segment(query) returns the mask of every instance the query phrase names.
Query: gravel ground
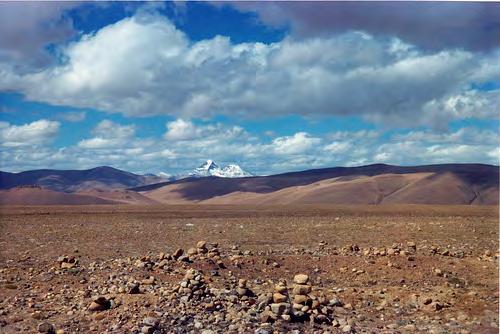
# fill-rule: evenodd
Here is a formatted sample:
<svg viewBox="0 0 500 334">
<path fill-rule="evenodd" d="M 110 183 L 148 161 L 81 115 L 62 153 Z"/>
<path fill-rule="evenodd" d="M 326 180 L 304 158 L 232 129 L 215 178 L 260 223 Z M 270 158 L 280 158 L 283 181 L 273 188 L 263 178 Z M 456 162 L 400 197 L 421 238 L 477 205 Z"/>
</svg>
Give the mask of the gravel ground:
<svg viewBox="0 0 500 334">
<path fill-rule="evenodd" d="M 193 206 L 151 206 L 5 207 L 1 208 L 0 235 L 0 333 L 8 333 L 258 333 L 498 333 L 498 207 L 448 206 L 313 206 L 289 207 Z"/>
</svg>

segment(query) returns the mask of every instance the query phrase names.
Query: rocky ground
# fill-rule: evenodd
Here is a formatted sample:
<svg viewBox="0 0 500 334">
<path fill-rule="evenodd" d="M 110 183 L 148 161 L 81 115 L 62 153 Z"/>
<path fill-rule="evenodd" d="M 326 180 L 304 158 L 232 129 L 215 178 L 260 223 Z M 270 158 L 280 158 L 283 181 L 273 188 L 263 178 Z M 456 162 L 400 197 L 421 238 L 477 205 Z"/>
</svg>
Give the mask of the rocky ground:
<svg viewBox="0 0 500 334">
<path fill-rule="evenodd" d="M 206 207 L 194 206 L 162 207 L 101 206 L 97 207 L 72 207 L 2 208 L 0 246 L 0 333 L 7 333 L 281 333 L 498 333 L 498 207 L 442 207 L 420 206 L 376 207 L 361 206 L 311 207 Z"/>
</svg>

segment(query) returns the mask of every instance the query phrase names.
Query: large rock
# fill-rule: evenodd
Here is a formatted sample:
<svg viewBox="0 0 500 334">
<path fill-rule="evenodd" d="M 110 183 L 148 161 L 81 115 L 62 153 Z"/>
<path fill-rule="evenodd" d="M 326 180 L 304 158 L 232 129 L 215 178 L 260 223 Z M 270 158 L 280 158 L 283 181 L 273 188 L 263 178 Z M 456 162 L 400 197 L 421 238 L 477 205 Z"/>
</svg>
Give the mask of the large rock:
<svg viewBox="0 0 500 334">
<path fill-rule="evenodd" d="M 300 304 L 304 304 L 310 299 L 307 296 L 303 295 L 295 295 L 293 301 L 295 302 L 293 303 Z"/>
<path fill-rule="evenodd" d="M 178 259 L 180 257 L 184 254 L 184 250 L 182 248 L 178 248 L 172 255 L 174 259 Z"/>
<path fill-rule="evenodd" d="M 293 281 L 298 284 L 307 284 L 309 280 L 309 276 L 305 274 L 297 274 L 296 276 L 295 274 Z"/>
<path fill-rule="evenodd" d="M 305 295 L 311 292 L 311 287 L 310 285 L 296 284 L 293 289 L 293 294 L 304 295 Z"/>
<path fill-rule="evenodd" d="M 109 309 L 111 306 L 111 302 L 106 298 L 101 296 L 95 299 L 94 300 L 87 309 L 92 312 L 98 311 L 101 311 Z"/>
<path fill-rule="evenodd" d="M 273 295 L 273 299 L 274 303 L 282 303 L 287 301 L 287 296 L 284 295 L 280 293 L 274 293 Z"/>
<path fill-rule="evenodd" d="M 279 316 L 283 314 L 288 314 L 290 308 L 288 303 L 274 303 L 270 305 L 271 307 L 271 311 L 275 314 Z"/>
</svg>

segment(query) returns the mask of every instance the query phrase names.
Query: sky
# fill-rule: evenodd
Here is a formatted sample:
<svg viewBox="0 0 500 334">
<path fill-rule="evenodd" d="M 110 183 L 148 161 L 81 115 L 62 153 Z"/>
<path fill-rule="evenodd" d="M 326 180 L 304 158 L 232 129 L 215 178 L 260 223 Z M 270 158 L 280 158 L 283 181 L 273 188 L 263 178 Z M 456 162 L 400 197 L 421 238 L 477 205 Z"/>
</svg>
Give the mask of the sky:
<svg viewBox="0 0 500 334">
<path fill-rule="evenodd" d="M 183 174 L 212 158 L 221 166 L 235 162 L 251 173 L 262 175 L 324 167 L 365 165 L 375 163 L 410 165 L 446 163 L 483 163 L 499 165 L 500 155 L 500 3 L 427 2 L 99 2 L 0 2 L 0 170 L 14 172 L 35 169 L 84 169 L 104 165 L 139 173 Z"/>
</svg>

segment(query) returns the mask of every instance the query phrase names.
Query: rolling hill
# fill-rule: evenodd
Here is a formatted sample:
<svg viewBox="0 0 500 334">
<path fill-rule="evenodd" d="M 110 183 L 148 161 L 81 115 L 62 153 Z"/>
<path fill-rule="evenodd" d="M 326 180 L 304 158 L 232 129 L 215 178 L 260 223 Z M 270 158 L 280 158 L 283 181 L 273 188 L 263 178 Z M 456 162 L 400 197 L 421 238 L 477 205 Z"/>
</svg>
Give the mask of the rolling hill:
<svg viewBox="0 0 500 334">
<path fill-rule="evenodd" d="M 135 174 L 110 167 L 104 166 L 85 170 L 56 170 L 46 169 L 27 171 L 18 173 L 0 172 L 0 189 L 8 189 L 20 186 L 31 185 L 37 185 L 50 190 L 68 192 L 74 192 L 86 190 L 101 189 L 122 189 L 156 183 L 162 180 L 162 178 L 152 175 L 147 176 Z"/>
<path fill-rule="evenodd" d="M 168 203 L 184 203 L 188 202 L 236 204 L 269 203 L 353 203 L 374 204 L 388 203 L 453 204 L 486 204 L 498 203 L 499 170 L 497 166 L 477 164 L 452 164 L 417 166 L 410 167 L 376 164 L 357 167 L 338 167 L 257 177 L 229 179 L 210 177 L 198 179 L 192 178 L 150 185 L 133 189 L 159 202 Z"/>
<path fill-rule="evenodd" d="M 162 204 L 240 204 L 259 205 L 321 204 L 421 204 L 499 205 L 499 166 L 476 164 L 451 164 L 416 166 L 407 167 L 376 164 L 357 167 L 340 167 L 310 170 L 266 176 L 257 176 L 237 178 L 207 177 L 192 177 L 169 182 L 151 183 L 155 177 L 147 177 L 107 167 L 100 167 L 84 171 L 65 171 L 43 170 L 16 173 L 2 173 L 0 178 L 1 188 L 10 190 L 0 190 L 0 204 L 5 205 L 16 204 L 39 205 L 58 204 L 139 204 L 143 205 Z M 36 184 L 42 187 L 14 188 L 20 184 Z"/>
<path fill-rule="evenodd" d="M 0 190 L 0 205 L 83 205 L 106 204 L 119 204 L 117 202 L 93 196 L 68 193 L 54 191 L 33 186 L 28 187 L 18 187 L 5 190 Z"/>
</svg>

